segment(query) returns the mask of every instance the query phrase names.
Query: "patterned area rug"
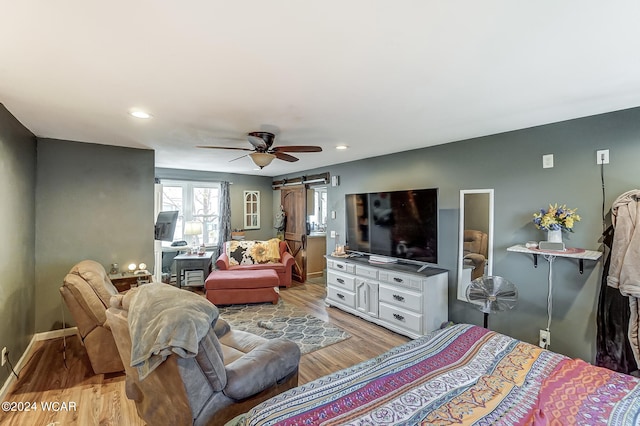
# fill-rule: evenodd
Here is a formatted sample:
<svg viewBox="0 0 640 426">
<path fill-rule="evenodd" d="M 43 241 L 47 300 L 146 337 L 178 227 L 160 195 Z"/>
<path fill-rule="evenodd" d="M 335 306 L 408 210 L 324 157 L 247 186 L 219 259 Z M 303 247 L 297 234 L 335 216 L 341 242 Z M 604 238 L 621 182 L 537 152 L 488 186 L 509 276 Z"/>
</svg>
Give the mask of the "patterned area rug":
<svg viewBox="0 0 640 426">
<path fill-rule="evenodd" d="M 281 298 L 277 306 L 269 303 L 236 305 L 219 307 L 221 317 L 227 321 L 233 329 L 246 331 L 269 339 L 284 337 L 298 344 L 303 354 L 308 353 L 351 337 L 347 332 L 284 302 Z"/>
</svg>

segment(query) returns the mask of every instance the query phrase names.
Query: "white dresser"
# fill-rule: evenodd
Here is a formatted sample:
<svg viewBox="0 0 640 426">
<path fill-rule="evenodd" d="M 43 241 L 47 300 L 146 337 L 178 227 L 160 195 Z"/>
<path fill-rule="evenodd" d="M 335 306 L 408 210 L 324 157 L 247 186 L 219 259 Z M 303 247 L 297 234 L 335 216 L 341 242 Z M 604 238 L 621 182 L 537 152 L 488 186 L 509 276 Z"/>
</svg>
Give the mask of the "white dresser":
<svg viewBox="0 0 640 426">
<path fill-rule="evenodd" d="M 418 273 L 419 266 L 401 263 L 387 264 L 370 264 L 367 257 L 345 258 L 327 256 L 327 304 L 351 313 L 396 332 L 412 338 L 417 338 L 437 328 L 448 319 L 448 270 L 429 267 Z"/>
</svg>

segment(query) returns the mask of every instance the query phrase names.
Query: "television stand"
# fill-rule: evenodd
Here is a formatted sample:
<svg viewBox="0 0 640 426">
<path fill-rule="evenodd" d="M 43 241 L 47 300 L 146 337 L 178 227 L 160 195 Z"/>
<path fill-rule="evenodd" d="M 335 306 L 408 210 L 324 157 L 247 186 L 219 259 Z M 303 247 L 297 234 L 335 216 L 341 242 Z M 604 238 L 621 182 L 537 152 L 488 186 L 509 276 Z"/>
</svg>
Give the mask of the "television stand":
<svg viewBox="0 0 640 426">
<path fill-rule="evenodd" d="M 327 255 L 327 291 L 326 304 L 338 308 L 393 331 L 415 339 L 434 330 L 448 319 L 448 271 L 435 267 L 429 267 L 421 272 L 416 271 L 425 264 L 406 263 L 400 258 L 397 263 L 373 264 L 366 257 L 356 258 L 343 258 Z"/>
</svg>

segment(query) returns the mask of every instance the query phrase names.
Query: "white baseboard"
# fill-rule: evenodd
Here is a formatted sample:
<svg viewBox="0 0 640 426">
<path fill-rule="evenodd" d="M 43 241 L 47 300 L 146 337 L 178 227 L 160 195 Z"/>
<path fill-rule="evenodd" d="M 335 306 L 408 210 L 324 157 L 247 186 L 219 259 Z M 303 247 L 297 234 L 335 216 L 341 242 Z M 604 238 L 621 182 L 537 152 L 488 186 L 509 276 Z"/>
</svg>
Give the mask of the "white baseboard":
<svg viewBox="0 0 640 426">
<path fill-rule="evenodd" d="M 29 359 L 33 348 L 36 342 L 41 341 L 58 338 L 65 336 L 71 336 L 78 333 L 77 326 L 68 328 L 39 333 L 34 334 L 30 342 L 20 358 L 13 368 L 15 372 L 19 375 L 21 370 Z M 0 390 L 0 401 L 6 401 L 6 395 L 13 384 L 15 383 L 16 379 L 15 375 L 11 373 Z"/>
<path fill-rule="evenodd" d="M 40 341 L 53 339 L 58 338 L 65 336 L 70 336 L 74 335 L 78 333 L 77 327 L 68 327 L 70 328 L 59 329 L 35 334 L 34 337 L 35 341 Z"/>
</svg>

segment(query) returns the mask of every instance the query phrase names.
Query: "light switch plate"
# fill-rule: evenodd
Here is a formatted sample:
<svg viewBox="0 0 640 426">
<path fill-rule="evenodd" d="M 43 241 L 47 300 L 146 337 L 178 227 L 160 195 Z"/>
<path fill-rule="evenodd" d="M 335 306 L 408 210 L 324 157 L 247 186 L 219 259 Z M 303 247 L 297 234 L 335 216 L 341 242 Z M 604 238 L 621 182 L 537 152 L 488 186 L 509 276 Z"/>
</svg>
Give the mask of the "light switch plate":
<svg viewBox="0 0 640 426">
<path fill-rule="evenodd" d="M 334 231 L 330 231 L 330 238 L 335 238 L 336 236 L 336 232 Z"/>
<path fill-rule="evenodd" d="M 542 158 L 543 168 L 553 168 L 554 166 L 554 158 L 553 154 L 545 154 L 547 155 L 543 155 Z"/>
</svg>

